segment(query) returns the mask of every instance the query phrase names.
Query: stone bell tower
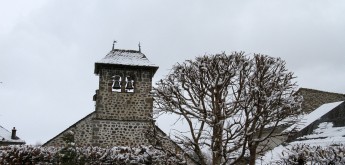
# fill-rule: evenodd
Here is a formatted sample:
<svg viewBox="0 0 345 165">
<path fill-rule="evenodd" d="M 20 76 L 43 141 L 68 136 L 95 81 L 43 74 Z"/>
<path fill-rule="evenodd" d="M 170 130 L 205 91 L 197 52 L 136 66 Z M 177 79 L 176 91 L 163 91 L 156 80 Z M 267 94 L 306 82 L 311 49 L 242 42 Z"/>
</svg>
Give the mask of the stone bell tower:
<svg viewBox="0 0 345 165">
<path fill-rule="evenodd" d="M 159 67 L 151 63 L 141 51 L 139 46 L 139 50 L 125 50 L 113 48 L 103 59 L 95 63 L 95 68 L 94 73 L 99 76 L 99 88 L 93 98 L 96 103 L 95 111 L 81 119 L 45 143 L 44 146 L 60 146 L 65 144 L 64 140 L 64 136 L 70 132 L 74 132 L 74 138 L 76 146 L 85 146 L 89 145 L 105 147 L 110 146 L 129 146 L 150 145 L 149 139 L 146 135 L 147 129 L 156 128 L 152 120 L 153 104 L 153 100 L 150 94 L 152 86 L 152 78 Z"/>
<path fill-rule="evenodd" d="M 153 100 L 150 94 L 152 86 L 152 78 L 159 67 L 151 63 L 141 51 L 139 46 L 139 51 L 131 50 L 113 49 L 102 59 L 95 63 L 95 68 L 94 73 L 99 76 L 99 87 L 93 100 L 96 101 L 96 109 L 92 121 L 92 145 L 101 146 L 130 146 L 145 145 L 149 144 L 148 140 L 145 136 L 145 130 L 152 126 L 152 120 Z"/>
</svg>

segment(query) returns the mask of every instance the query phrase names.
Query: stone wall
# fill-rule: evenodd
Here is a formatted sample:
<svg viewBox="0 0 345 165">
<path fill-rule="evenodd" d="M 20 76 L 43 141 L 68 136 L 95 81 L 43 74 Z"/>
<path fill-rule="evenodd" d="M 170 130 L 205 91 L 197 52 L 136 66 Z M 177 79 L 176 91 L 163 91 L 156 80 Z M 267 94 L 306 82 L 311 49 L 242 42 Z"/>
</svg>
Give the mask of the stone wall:
<svg viewBox="0 0 345 165">
<path fill-rule="evenodd" d="M 92 120 L 93 128 L 92 145 L 101 146 L 130 146 L 147 145 L 149 144 L 148 140 L 145 136 L 145 131 L 148 130 L 152 122 L 153 98 L 149 95 L 152 87 L 152 72 L 149 70 L 143 70 L 131 68 L 101 68 L 99 76 L 99 89 L 96 96 L 96 117 Z M 134 90 L 126 90 L 126 83 L 128 76 L 133 81 Z M 113 77 L 120 77 L 120 89 L 117 91 L 113 89 L 115 78 Z"/>
<path fill-rule="evenodd" d="M 50 140 L 44 144 L 42 145 L 45 146 L 60 146 L 65 145 L 65 142 L 63 140 L 63 136 L 70 131 L 72 131 L 74 134 L 75 142 L 77 146 L 84 146 L 91 145 L 92 133 L 92 127 L 93 129 L 92 120 L 95 115 L 95 113 L 91 113 L 68 128 Z"/>
<path fill-rule="evenodd" d="M 120 146 L 137 147 L 141 145 L 159 145 L 168 150 L 174 153 L 181 153 L 182 149 L 176 144 L 168 138 L 162 140 L 160 144 L 154 139 L 148 135 L 148 131 L 157 128 L 159 135 L 166 137 L 165 133 L 155 126 L 152 119 L 153 105 L 153 99 L 150 93 L 152 89 L 152 78 L 158 67 L 138 66 L 130 66 L 118 64 L 96 63 L 95 73 L 99 76 L 99 88 L 93 98 L 96 103 L 95 111 L 77 122 L 44 144 L 44 146 L 60 146 L 65 144 L 63 137 L 70 131 L 74 132 L 75 145 L 80 146 L 88 146 L 88 145 L 104 147 Z M 196 164 L 188 157 L 186 157 L 189 164 Z M 128 88 L 133 86 L 128 84 L 133 84 L 134 89 Z"/>
<path fill-rule="evenodd" d="M 74 132 L 75 141 L 76 145 L 89 145 L 105 147 L 110 146 L 130 146 L 149 145 L 149 141 L 146 136 L 145 132 L 152 127 L 152 120 L 153 100 L 150 94 L 152 86 L 152 79 L 153 73 L 149 70 L 143 70 L 136 68 L 104 68 L 100 67 L 99 82 L 99 87 L 94 98 L 96 102 L 96 110 L 91 114 L 82 119 L 45 144 L 44 145 L 54 146 L 64 144 L 62 138 L 64 134 L 70 131 Z M 114 76 L 121 76 L 121 89 L 117 91 L 113 90 L 114 80 L 115 82 Z M 133 80 L 134 90 L 129 91 L 125 89 L 127 77 L 131 77 Z"/>
<path fill-rule="evenodd" d="M 304 88 L 300 88 L 297 92 L 297 93 L 302 95 L 304 100 L 302 104 L 302 110 L 307 113 L 309 113 L 317 108 L 323 104 L 328 103 L 340 101 L 344 101 L 345 99 L 345 95 L 343 94 L 334 93 L 321 91 L 317 90 Z"/>
<path fill-rule="evenodd" d="M 94 127 L 93 128 L 93 138 L 92 145 L 97 146 L 105 147 L 110 146 L 124 146 L 137 147 L 141 145 L 150 145 L 148 140 L 145 135 L 145 133 L 149 128 L 152 124 L 150 122 L 126 121 L 103 120 L 93 120 Z"/>
<path fill-rule="evenodd" d="M 99 80 L 99 89 L 97 93 L 96 100 L 96 116 L 98 119 L 125 120 L 151 120 L 153 102 L 152 97 L 149 92 L 151 91 L 152 85 L 152 73 L 148 71 L 134 70 L 106 69 L 102 69 Z M 117 92 L 112 90 L 113 78 L 114 75 L 119 75 L 122 77 L 130 76 L 135 79 L 134 84 L 134 92 Z"/>
<path fill-rule="evenodd" d="M 63 138 L 64 135 L 71 131 L 74 133 L 75 142 L 77 146 L 88 146 L 88 145 L 104 147 L 113 146 L 127 146 L 136 147 L 140 145 L 152 145 L 147 138 L 146 133 L 148 129 L 152 128 L 152 122 L 125 121 L 109 120 L 101 120 L 95 119 L 95 113 L 93 112 L 68 128 L 44 144 L 44 146 L 61 146 L 65 145 Z M 176 145 L 170 141 L 165 141 L 164 146 L 175 149 Z M 165 134 L 159 131 L 158 134 Z"/>
<path fill-rule="evenodd" d="M 140 145 L 153 145 L 146 134 L 148 130 L 153 128 L 157 128 L 157 133 L 161 136 L 166 136 L 164 132 L 160 130 L 157 126 L 152 127 L 152 122 L 134 121 L 103 120 L 95 119 L 95 112 L 93 112 L 68 128 L 44 144 L 43 146 L 62 146 L 66 144 L 63 140 L 64 135 L 71 131 L 74 133 L 75 143 L 78 146 L 98 146 L 102 147 L 115 146 L 124 146 L 137 147 Z M 163 140 L 163 146 L 173 152 L 177 153 L 181 152 L 181 148 L 170 140 Z"/>
</svg>

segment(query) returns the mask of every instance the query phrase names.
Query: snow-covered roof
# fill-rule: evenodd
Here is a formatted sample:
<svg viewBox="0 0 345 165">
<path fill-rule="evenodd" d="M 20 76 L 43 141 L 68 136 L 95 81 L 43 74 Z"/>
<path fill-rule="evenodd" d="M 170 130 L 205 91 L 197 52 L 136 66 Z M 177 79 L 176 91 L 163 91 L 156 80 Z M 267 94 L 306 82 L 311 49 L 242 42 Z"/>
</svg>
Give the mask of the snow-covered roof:
<svg viewBox="0 0 345 165">
<path fill-rule="evenodd" d="M 330 146 L 336 144 L 340 144 L 345 145 L 345 126 L 339 127 L 334 127 L 332 122 L 322 122 L 317 125 L 319 128 L 312 130 L 314 131 L 310 134 L 299 137 L 293 141 L 284 145 L 280 145 L 276 147 L 272 150 L 267 152 L 263 157 L 257 159 L 257 163 L 268 164 L 275 164 L 271 162 L 277 161 L 284 157 L 283 153 L 289 151 L 293 146 L 300 145 L 316 146 L 325 147 Z M 307 127 L 315 121 L 321 118 L 329 112 L 344 102 L 345 101 L 339 101 L 341 102 L 336 102 L 324 104 L 309 114 L 302 116 L 300 121 L 291 126 L 282 132 L 287 132 L 293 130 L 300 131 Z"/>
<path fill-rule="evenodd" d="M 108 64 L 126 65 L 133 66 L 142 66 L 157 67 L 156 65 L 150 62 L 144 54 L 138 51 L 134 50 L 129 50 L 115 49 L 111 51 L 110 51 L 104 58 L 97 62 L 95 63 Z"/>
<path fill-rule="evenodd" d="M 140 51 L 132 50 L 115 49 L 111 51 L 104 57 L 104 58 L 99 61 L 95 63 L 96 68 L 95 69 L 95 73 L 98 73 L 99 66 L 102 65 L 110 65 L 125 66 L 140 67 L 153 68 L 155 72 L 158 68 L 158 66 L 149 61 L 147 57 L 142 53 Z"/>
<path fill-rule="evenodd" d="M 340 144 L 345 145 L 345 127 L 333 127 L 333 124 L 330 122 L 324 122 L 319 124 L 317 129 L 314 130 L 312 134 L 303 136 L 296 139 L 297 140 L 290 143 L 289 142 L 286 146 L 280 145 L 278 146 L 272 150 L 267 152 L 264 156 L 257 159 L 257 164 L 275 164 L 271 162 L 274 162 L 280 160 L 283 156 L 284 158 L 283 152 L 287 153 L 292 147 L 299 144 L 300 145 L 305 145 L 318 147 L 324 147 L 331 146 L 335 144 Z"/>
<path fill-rule="evenodd" d="M 18 138 L 19 139 L 12 139 L 11 136 L 13 134 L 6 129 L 1 126 L 0 127 L 0 142 L 11 143 L 24 143 L 26 142 L 22 140 Z"/>
<path fill-rule="evenodd" d="M 300 121 L 296 123 L 289 127 L 285 130 L 282 132 L 289 132 L 292 130 L 299 131 L 303 129 L 312 123 L 316 120 L 320 118 L 333 109 L 342 103 L 344 101 L 339 101 L 341 102 L 336 102 L 324 104 L 320 106 L 320 107 L 313 111 L 309 114 L 303 116 Z"/>
</svg>

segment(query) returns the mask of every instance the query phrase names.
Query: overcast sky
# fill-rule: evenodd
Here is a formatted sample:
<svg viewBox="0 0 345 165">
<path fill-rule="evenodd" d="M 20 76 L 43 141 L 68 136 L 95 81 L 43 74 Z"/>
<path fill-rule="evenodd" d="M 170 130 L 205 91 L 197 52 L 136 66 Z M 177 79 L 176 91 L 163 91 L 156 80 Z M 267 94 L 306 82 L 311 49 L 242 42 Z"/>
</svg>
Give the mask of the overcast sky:
<svg viewBox="0 0 345 165">
<path fill-rule="evenodd" d="M 94 73 L 94 63 L 104 57 L 111 49 L 113 40 L 117 40 L 116 49 L 138 49 L 138 43 L 141 42 L 143 53 L 154 63 L 160 67 L 154 78 L 155 82 L 166 75 L 173 64 L 201 55 L 225 52 L 244 51 L 248 54 L 260 53 L 284 59 L 287 63 L 288 70 L 294 72 L 299 86 L 339 93 L 345 93 L 345 0 L 288 0 L 254 0 L 246 1 L 224 0 L 210 1 L 202 0 L 196 1 L 175 0 L 171 1 L 155 0 L 146 1 L 142 0 L 104 0 L 100 1 L 92 0 L 0 0 L 0 83 L 0 125 L 10 130 L 15 126 L 18 131 L 18 136 L 29 144 L 44 143 L 94 110 L 94 103 L 92 97 L 98 87 L 98 78 Z M 165 130 L 170 129 L 165 124 L 157 123 Z"/>
</svg>

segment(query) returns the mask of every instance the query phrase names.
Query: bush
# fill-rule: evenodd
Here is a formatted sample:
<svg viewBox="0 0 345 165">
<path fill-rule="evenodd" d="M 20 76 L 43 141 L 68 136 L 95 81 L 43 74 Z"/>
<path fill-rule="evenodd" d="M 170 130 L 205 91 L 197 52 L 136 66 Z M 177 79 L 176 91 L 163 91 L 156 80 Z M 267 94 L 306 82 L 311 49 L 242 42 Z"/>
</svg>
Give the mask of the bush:
<svg viewBox="0 0 345 165">
<path fill-rule="evenodd" d="M 313 146 L 305 144 L 300 145 L 296 145 L 287 151 L 285 151 L 281 154 L 283 155 L 282 160 L 281 160 L 275 163 L 280 164 L 302 165 L 307 164 L 321 164 L 330 165 L 341 164 L 345 164 L 345 156 L 344 158 L 345 150 L 345 146 L 343 145 L 333 145 L 325 147 L 317 146 Z"/>
<path fill-rule="evenodd" d="M 67 147 L 41 147 L 26 145 L 19 146 L 0 146 L 0 164 L 40 164 L 38 165 L 59 164 L 65 165 L 74 164 L 85 164 L 94 165 L 99 164 L 108 165 L 112 164 L 121 165 L 134 164 L 138 165 L 149 164 L 185 164 L 185 162 L 182 155 L 176 155 L 172 156 L 167 154 L 162 151 L 156 149 L 151 146 L 144 146 L 136 148 L 124 147 L 120 147 L 104 148 L 87 146 L 83 147 L 77 147 L 72 145 Z"/>
</svg>

